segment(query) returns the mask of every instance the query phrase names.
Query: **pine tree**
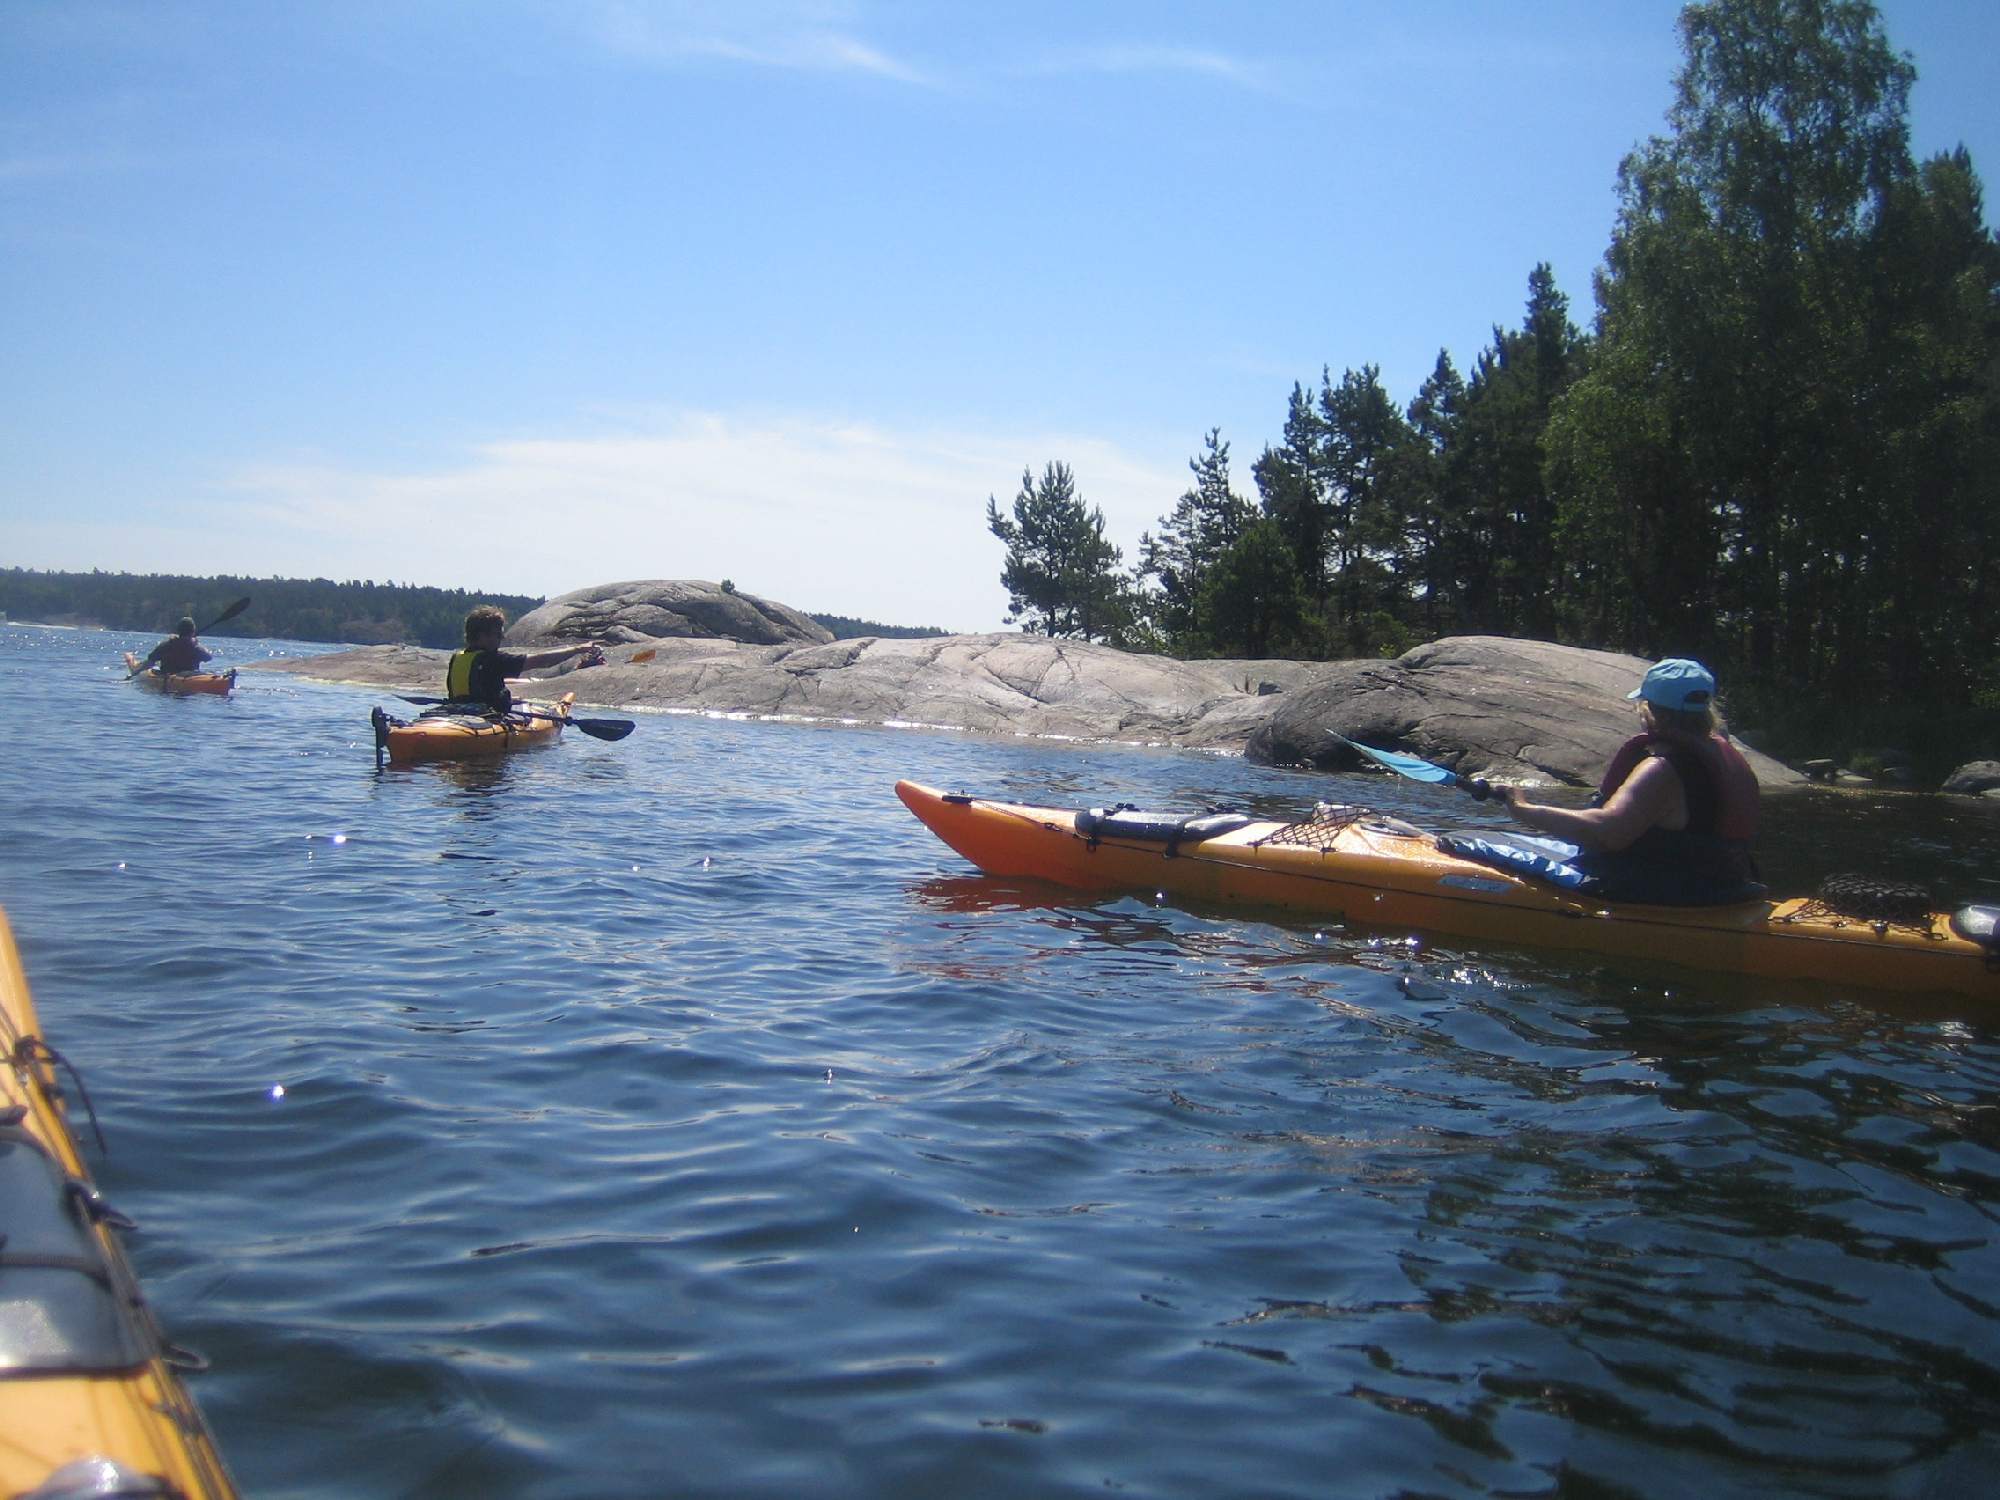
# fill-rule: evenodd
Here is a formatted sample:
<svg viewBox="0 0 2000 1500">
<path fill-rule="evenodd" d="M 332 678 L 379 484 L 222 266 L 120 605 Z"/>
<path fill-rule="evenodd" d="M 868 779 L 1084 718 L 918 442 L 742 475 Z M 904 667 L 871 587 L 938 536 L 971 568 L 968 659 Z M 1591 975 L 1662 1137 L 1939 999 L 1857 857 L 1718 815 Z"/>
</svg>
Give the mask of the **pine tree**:
<svg viewBox="0 0 2000 1500">
<path fill-rule="evenodd" d="M 1105 519 L 1101 508 L 1087 506 L 1076 491 L 1074 476 L 1066 464 L 1051 461 L 1039 481 L 1026 469 L 1010 515 L 1004 515 L 991 495 L 987 507 L 987 529 L 1008 548 L 1001 580 L 1010 597 L 1008 623 L 1022 622 L 1025 631 L 1093 640 L 1115 637 L 1130 623 L 1129 595 L 1117 570 L 1122 554 L 1104 535 Z"/>
<path fill-rule="evenodd" d="M 1143 588 L 1150 579 L 1152 586 L 1141 598 L 1148 620 L 1167 649 L 1181 656 L 1198 656 L 1213 648 L 1203 603 L 1207 585 L 1217 561 L 1256 517 L 1255 506 L 1234 491 L 1230 476 L 1229 445 L 1221 440 L 1219 427 L 1206 434 L 1203 452 L 1188 461 L 1196 483 L 1180 497 L 1173 513 L 1160 519 L 1158 534 L 1142 533 L 1135 582 Z"/>
</svg>

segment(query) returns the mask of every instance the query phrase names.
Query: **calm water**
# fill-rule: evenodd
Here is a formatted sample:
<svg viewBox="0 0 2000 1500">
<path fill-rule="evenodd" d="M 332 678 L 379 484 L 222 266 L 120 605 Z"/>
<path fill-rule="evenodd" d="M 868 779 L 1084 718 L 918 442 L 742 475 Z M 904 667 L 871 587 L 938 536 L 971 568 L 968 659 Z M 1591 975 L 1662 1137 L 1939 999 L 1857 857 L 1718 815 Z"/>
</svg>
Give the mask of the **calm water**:
<svg viewBox="0 0 2000 1500">
<path fill-rule="evenodd" d="M 123 684 L 116 652 L 152 639 L 0 626 L 7 717 L 0 883 L 52 1040 L 83 1069 L 112 1145 L 100 1179 L 144 1227 L 132 1250 L 171 1330 L 215 1362 L 195 1388 L 252 1496 L 1955 1496 L 1988 1493 L 2000 1468 L 2000 1020 L 1971 1002 L 1656 973 L 1127 899 L 1093 902 L 974 876 L 894 801 L 897 776 L 1062 804 L 1243 802 L 1285 816 L 1330 793 L 1425 821 L 1473 810 L 1408 783 L 1295 776 L 1189 754 L 999 742 L 947 734 L 650 716 L 620 745 L 580 737 L 488 768 L 375 771 L 366 714 L 385 694 L 253 673 L 232 700 L 167 700 Z M 1993 897 L 2000 828 L 1984 806 L 1823 796 L 1779 808 L 1767 863 L 1789 885 L 1853 866 Z"/>
</svg>

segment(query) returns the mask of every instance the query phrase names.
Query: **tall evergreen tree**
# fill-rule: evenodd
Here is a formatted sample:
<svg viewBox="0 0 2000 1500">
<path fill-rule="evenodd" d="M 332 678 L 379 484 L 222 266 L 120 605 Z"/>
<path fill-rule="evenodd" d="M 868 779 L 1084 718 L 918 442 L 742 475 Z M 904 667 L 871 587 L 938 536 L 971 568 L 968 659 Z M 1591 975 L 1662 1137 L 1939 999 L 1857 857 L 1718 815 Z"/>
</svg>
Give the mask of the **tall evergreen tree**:
<svg viewBox="0 0 2000 1500">
<path fill-rule="evenodd" d="M 1405 520 L 1414 500 L 1401 483 L 1412 476 L 1400 462 L 1414 441 L 1401 413 L 1380 383 L 1378 366 L 1345 371 L 1339 384 L 1324 382 L 1319 403 L 1329 514 L 1328 540 L 1333 579 L 1333 637 L 1360 653 L 1380 646 L 1381 623 L 1397 617 L 1406 601 L 1402 585 L 1406 561 L 1401 552 Z"/>
<path fill-rule="evenodd" d="M 1647 510 L 1655 543 L 1676 553 L 1631 587 L 1713 582 L 1714 604 L 1656 605 L 1653 625 L 1695 630 L 1672 644 L 1703 647 L 1706 633 L 1750 682 L 1796 694 L 1809 685 L 1821 609 L 1832 596 L 1822 544 L 1851 488 L 1857 394 L 1866 381 L 1873 236 L 1892 190 L 1911 175 L 1905 109 L 1914 69 L 1884 39 L 1874 7 L 1863 0 L 1715 0 L 1686 7 L 1680 20 L 1685 59 L 1666 135 L 1632 152 L 1621 169 L 1618 222 L 1598 289 L 1604 378 L 1567 408 L 1564 422 L 1641 420 L 1626 433 L 1568 431 L 1559 436 L 1567 485 L 1610 482 Z M 1603 535 L 1574 488 L 1570 488 L 1571 532 Z M 1587 461 L 1609 467 L 1594 475 L 1577 466 Z"/>
<path fill-rule="evenodd" d="M 1405 414 L 1411 438 L 1402 459 L 1407 471 L 1404 486 L 1411 500 L 1404 518 L 1404 551 L 1415 607 L 1415 621 L 1424 633 L 1434 638 L 1456 628 L 1461 616 L 1465 572 L 1475 561 L 1465 542 L 1463 519 L 1472 509 L 1456 450 L 1467 388 L 1446 351 L 1440 349 L 1436 365 Z"/>
<path fill-rule="evenodd" d="M 1008 548 L 1001 580 L 1010 597 L 1008 623 L 1022 622 L 1025 631 L 1093 640 L 1116 636 L 1130 621 L 1127 592 L 1118 571 L 1121 551 L 1106 539 L 1102 508 L 1085 506 L 1068 465 L 1050 461 L 1039 481 L 1026 468 L 1009 516 L 1001 512 L 994 497 L 988 496 L 987 529 Z"/>
<path fill-rule="evenodd" d="M 1555 633 L 1559 589 L 1554 508 L 1544 481 L 1544 438 L 1554 403 L 1580 372 L 1584 345 L 1548 265 L 1540 264 L 1531 272 L 1525 322 L 1520 330 L 1495 329 L 1492 345 L 1480 355 L 1459 407 L 1457 474 L 1472 502 L 1467 517 L 1476 540 L 1468 557 L 1467 606 L 1475 627 L 1549 638 Z"/>
<path fill-rule="evenodd" d="M 1267 448 L 1252 467 L 1264 515 L 1273 521 L 1291 551 L 1298 577 L 1317 608 L 1324 610 L 1328 596 L 1328 552 L 1331 528 L 1331 500 L 1325 466 L 1324 422 L 1312 399 L 1301 385 L 1295 383 L 1290 396 L 1281 447 Z M 1323 387 L 1329 377 L 1323 369 Z"/>
<path fill-rule="evenodd" d="M 1153 585 L 1143 600 L 1149 619 L 1170 651 L 1183 656 L 1201 655 L 1212 649 L 1204 609 L 1204 590 L 1217 561 L 1256 517 L 1255 507 L 1234 490 L 1230 475 L 1229 447 L 1216 428 L 1206 434 L 1203 452 L 1188 461 L 1196 483 L 1180 497 L 1173 513 L 1160 519 L 1158 534 L 1142 533 L 1136 575 L 1139 585 Z"/>
</svg>

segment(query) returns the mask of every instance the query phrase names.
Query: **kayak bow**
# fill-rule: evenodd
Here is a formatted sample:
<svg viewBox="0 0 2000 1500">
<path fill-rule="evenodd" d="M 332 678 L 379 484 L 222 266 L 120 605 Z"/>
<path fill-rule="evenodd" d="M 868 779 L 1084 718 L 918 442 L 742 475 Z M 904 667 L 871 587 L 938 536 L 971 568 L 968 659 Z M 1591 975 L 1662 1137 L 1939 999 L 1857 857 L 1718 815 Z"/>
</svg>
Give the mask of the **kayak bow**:
<svg viewBox="0 0 2000 1500">
<path fill-rule="evenodd" d="M 7 921 L 0 912 L 0 1414 L 0 1495 L 173 1495 L 191 1500 L 226 1500 L 236 1492 L 200 1413 L 178 1372 L 199 1359 L 165 1342 L 114 1231 L 131 1225 L 100 1199 L 78 1151 Z"/>
</svg>

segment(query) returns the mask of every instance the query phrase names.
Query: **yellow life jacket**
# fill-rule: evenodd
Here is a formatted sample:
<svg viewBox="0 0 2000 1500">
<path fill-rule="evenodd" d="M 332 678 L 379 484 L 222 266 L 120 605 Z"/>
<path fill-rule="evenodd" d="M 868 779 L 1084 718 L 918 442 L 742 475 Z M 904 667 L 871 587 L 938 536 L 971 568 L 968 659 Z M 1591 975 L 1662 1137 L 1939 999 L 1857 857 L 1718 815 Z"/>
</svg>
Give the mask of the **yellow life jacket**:
<svg viewBox="0 0 2000 1500">
<path fill-rule="evenodd" d="M 471 697 L 474 667 L 483 650 L 467 648 L 454 652 L 449 661 L 447 671 L 446 696 L 454 699 Z"/>
</svg>

